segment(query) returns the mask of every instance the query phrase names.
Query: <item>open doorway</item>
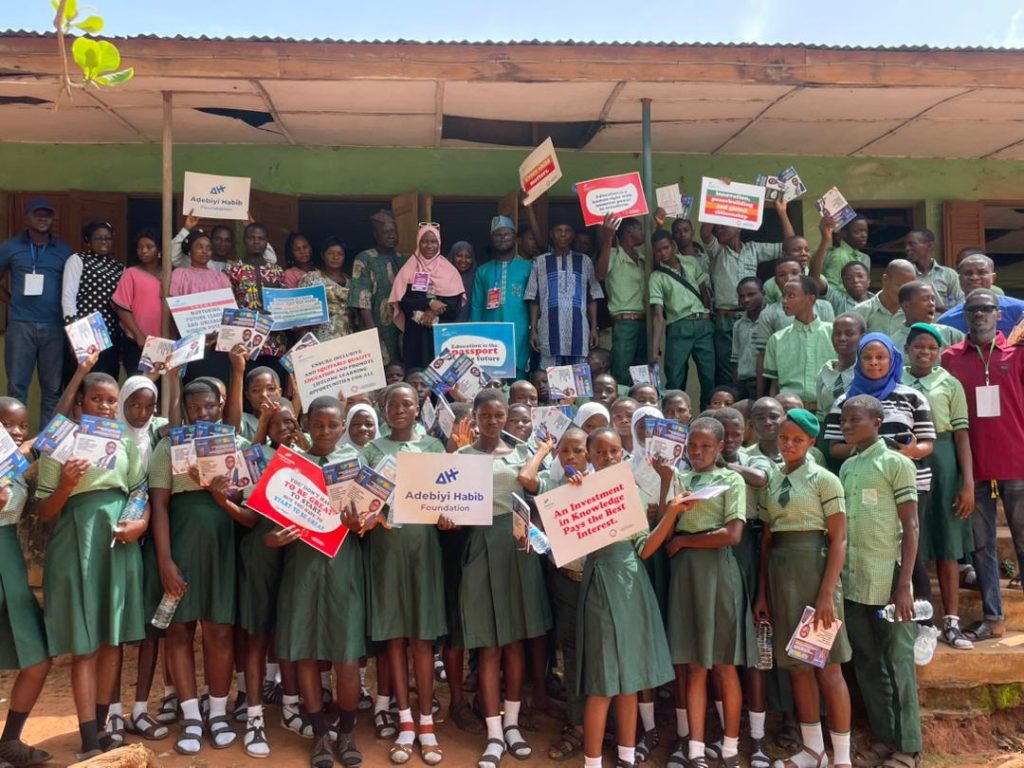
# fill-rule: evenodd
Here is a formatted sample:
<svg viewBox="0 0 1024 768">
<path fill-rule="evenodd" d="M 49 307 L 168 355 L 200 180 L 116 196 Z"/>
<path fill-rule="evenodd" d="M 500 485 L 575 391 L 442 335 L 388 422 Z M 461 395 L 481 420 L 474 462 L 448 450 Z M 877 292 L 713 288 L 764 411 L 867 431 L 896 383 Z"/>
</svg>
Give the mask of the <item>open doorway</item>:
<svg viewBox="0 0 1024 768">
<path fill-rule="evenodd" d="M 985 204 L 983 209 L 984 231 L 985 242 L 980 244 L 996 264 L 997 282 L 1007 293 L 1018 296 L 1024 294 L 1024 224 L 1024 202 L 1017 204 Z"/>
</svg>

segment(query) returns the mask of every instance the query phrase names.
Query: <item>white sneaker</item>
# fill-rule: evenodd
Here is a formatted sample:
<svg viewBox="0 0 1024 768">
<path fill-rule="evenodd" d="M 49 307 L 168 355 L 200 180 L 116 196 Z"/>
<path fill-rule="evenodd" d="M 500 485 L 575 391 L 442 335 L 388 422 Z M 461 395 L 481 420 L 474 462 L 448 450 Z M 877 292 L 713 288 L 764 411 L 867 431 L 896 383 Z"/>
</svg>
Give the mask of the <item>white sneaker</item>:
<svg viewBox="0 0 1024 768">
<path fill-rule="evenodd" d="M 941 633 L 936 627 L 923 625 L 918 625 L 918 635 L 914 643 L 914 652 L 915 664 L 919 666 L 925 666 L 931 662 L 935 652 L 937 645 L 938 638 Z"/>
</svg>

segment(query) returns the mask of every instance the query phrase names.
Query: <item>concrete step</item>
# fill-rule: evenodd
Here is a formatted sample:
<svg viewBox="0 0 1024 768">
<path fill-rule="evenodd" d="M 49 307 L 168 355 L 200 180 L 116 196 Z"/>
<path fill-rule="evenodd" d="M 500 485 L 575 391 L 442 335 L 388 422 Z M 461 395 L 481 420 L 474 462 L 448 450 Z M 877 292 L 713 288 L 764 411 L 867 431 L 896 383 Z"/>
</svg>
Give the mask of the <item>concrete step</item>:
<svg viewBox="0 0 1024 768">
<path fill-rule="evenodd" d="M 931 663 L 917 669 L 919 692 L 922 706 L 935 711 L 973 713 L 1010 709 L 1024 704 L 1024 631 L 1009 631 L 1001 639 L 978 643 L 972 651 L 956 650 L 940 642 Z"/>
<path fill-rule="evenodd" d="M 1024 631 L 1024 592 L 1019 588 L 1011 588 L 1007 586 L 1008 580 L 1001 580 L 1002 587 L 1001 591 L 1003 606 L 1003 610 L 1008 630 L 1015 631 Z M 961 618 L 961 626 L 965 627 L 983 618 L 983 612 L 980 592 L 976 589 L 964 588 L 959 590 L 959 614 Z M 937 580 L 932 578 L 932 602 L 937 626 L 943 613 L 940 589 Z"/>
</svg>

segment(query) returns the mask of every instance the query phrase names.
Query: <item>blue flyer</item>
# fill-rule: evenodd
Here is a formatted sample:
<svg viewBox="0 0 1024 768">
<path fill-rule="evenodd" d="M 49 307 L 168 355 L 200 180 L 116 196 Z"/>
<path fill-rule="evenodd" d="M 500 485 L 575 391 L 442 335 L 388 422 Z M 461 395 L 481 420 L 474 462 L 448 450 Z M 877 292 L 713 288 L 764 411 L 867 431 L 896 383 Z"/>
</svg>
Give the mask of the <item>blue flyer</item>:
<svg viewBox="0 0 1024 768">
<path fill-rule="evenodd" d="M 516 348 L 515 327 L 514 323 L 470 323 L 438 324 L 433 326 L 435 354 L 439 356 L 451 352 L 469 357 L 494 378 L 514 378 L 516 371 Z"/>
<path fill-rule="evenodd" d="M 273 319 L 272 330 L 277 331 L 323 324 L 329 322 L 329 315 L 325 286 L 321 285 L 290 289 L 269 288 L 263 287 L 262 292 L 264 309 Z"/>
</svg>

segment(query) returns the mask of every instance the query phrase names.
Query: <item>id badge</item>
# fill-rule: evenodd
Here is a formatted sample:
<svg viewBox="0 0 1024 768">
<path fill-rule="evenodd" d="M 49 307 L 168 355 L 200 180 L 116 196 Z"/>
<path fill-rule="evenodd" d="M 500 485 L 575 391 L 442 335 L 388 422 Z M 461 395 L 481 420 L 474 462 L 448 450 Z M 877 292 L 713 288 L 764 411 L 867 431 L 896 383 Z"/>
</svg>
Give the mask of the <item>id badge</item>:
<svg viewBox="0 0 1024 768">
<path fill-rule="evenodd" d="M 991 417 L 999 417 L 1001 414 L 999 385 L 985 385 L 976 388 L 976 396 L 977 416 L 980 418 Z"/>
<path fill-rule="evenodd" d="M 426 292 L 429 290 L 430 276 L 428 272 L 415 272 L 411 287 L 412 291 L 422 292 Z"/>
<path fill-rule="evenodd" d="M 42 295 L 44 284 L 44 274 L 30 273 L 25 275 L 24 286 L 24 296 L 37 296 Z"/>
<path fill-rule="evenodd" d="M 502 302 L 501 299 L 501 290 L 497 288 L 493 288 L 488 291 L 486 309 L 491 310 L 500 308 Z"/>
</svg>

